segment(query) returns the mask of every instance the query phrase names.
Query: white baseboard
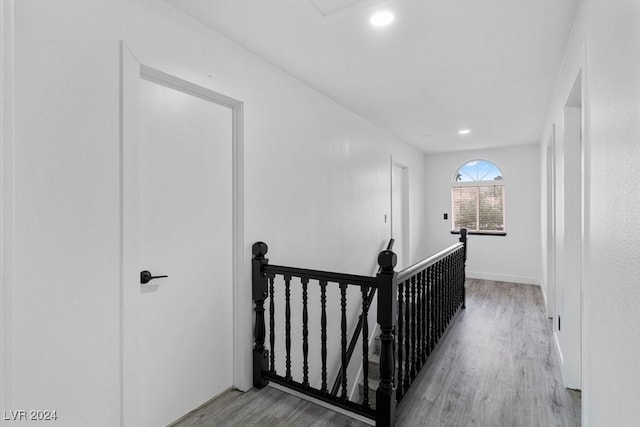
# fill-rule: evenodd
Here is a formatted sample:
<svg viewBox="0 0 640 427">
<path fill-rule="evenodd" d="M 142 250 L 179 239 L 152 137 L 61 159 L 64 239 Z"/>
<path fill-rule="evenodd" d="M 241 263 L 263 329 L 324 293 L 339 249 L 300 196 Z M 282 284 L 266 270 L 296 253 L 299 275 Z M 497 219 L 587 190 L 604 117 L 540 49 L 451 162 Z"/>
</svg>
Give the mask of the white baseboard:
<svg viewBox="0 0 640 427">
<path fill-rule="evenodd" d="M 564 379 L 564 359 L 562 351 L 560 345 L 557 333 L 555 332 L 554 331 L 553 336 L 556 350 L 560 364 L 561 371 L 563 375 L 563 381 Z"/>
<path fill-rule="evenodd" d="M 507 282 L 536 285 L 540 286 L 540 279 L 535 277 L 524 276 L 510 275 L 506 275 L 493 273 L 477 272 L 466 270 L 466 277 L 476 279 L 496 281 Z"/>
<path fill-rule="evenodd" d="M 292 395 L 306 401 L 310 402 L 346 416 L 361 422 L 368 425 L 375 426 L 375 421 L 360 415 L 330 404 L 321 400 L 315 398 L 285 387 L 273 382 L 269 382 L 268 386 L 281 391 Z"/>
<path fill-rule="evenodd" d="M 542 293 L 545 312 L 546 313 L 548 318 L 552 318 L 552 316 L 550 314 L 550 310 L 546 293 L 546 286 L 543 286 L 542 283 L 540 287 Z"/>
</svg>

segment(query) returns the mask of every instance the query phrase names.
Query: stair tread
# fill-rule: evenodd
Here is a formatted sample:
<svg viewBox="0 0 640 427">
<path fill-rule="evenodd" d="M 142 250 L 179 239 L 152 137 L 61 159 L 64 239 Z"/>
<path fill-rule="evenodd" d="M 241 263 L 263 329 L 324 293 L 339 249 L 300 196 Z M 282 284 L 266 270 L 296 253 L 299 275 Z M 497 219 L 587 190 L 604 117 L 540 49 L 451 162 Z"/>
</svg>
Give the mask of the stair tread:
<svg viewBox="0 0 640 427">
<path fill-rule="evenodd" d="M 379 380 L 371 379 L 368 380 L 369 390 L 377 390 L 377 387 L 378 389 L 380 383 Z M 364 386 L 363 381 L 360 381 L 359 386 L 361 388 Z"/>
</svg>

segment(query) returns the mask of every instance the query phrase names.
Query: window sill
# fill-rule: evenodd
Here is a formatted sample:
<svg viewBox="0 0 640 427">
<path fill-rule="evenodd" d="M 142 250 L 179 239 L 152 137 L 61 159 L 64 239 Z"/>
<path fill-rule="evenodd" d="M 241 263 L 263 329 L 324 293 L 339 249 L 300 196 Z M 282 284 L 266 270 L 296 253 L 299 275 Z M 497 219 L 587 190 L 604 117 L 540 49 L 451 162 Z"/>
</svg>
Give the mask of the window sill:
<svg viewBox="0 0 640 427">
<path fill-rule="evenodd" d="M 506 236 L 507 234 L 506 232 L 500 231 L 472 231 L 468 230 L 467 234 L 470 235 L 479 235 L 500 236 Z M 460 231 L 452 230 L 449 232 L 452 234 L 460 234 Z"/>
</svg>

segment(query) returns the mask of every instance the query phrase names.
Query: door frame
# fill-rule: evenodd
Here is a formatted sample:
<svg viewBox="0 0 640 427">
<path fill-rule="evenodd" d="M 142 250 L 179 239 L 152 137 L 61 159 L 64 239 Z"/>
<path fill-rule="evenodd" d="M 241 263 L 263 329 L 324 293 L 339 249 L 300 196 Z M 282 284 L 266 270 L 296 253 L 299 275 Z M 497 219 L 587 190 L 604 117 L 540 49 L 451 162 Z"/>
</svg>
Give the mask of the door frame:
<svg viewBox="0 0 640 427">
<path fill-rule="evenodd" d="M 0 145 L 0 303 L 0 380 L 0 405 L 4 408 L 14 408 L 13 399 L 13 300 L 14 278 L 14 160 L 15 137 L 14 106 L 15 92 L 14 77 L 15 73 L 14 64 L 14 0 L 0 0 Z"/>
<path fill-rule="evenodd" d="M 547 207 L 547 252 L 546 291 L 545 295 L 546 299 L 547 316 L 554 319 L 556 315 L 556 294 L 556 243 L 555 239 L 556 233 L 556 168 L 555 163 L 556 159 L 556 155 L 555 151 L 556 147 L 556 126 L 554 122 L 552 126 L 551 135 L 546 149 L 547 159 Z"/>
<path fill-rule="evenodd" d="M 139 82 L 144 79 L 232 109 L 232 174 L 233 188 L 232 193 L 233 229 L 232 236 L 233 278 L 233 317 L 232 321 L 234 365 L 233 370 L 233 386 L 241 390 L 248 390 L 251 386 L 251 319 L 250 292 L 244 279 L 244 233 L 243 102 L 221 94 L 214 88 L 215 82 L 182 66 L 132 47 L 121 41 L 120 166 L 120 265 L 121 311 L 120 323 L 121 343 L 121 425 L 126 426 L 137 426 L 139 418 L 139 346 L 138 315 L 132 303 L 137 288 L 130 285 L 139 272 L 139 248 L 124 237 L 138 229 L 139 200 L 137 167 L 138 163 L 138 144 L 129 142 L 137 139 L 139 122 Z"/>
<path fill-rule="evenodd" d="M 402 248 L 402 254 L 404 258 L 405 268 L 411 265 L 410 260 L 411 258 L 409 252 L 410 248 L 409 241 L 410 237 L 409 228 L 409 166 L 394 160 L 392 155 L 391 157 L 390 164 L 390 204 L 391 220 L 389 225 L 391 238 L 396 238 L 393 228 L 394 218 L 395 213 L 393 210 L 393 187 L 394 189 L 393 175 L 394 167 L 399 167 L 402 171 L 401 196 L 402 216 L 400 220 L 402 223 L 402 236 L 400 236 Z M 397 268 L 398 272 L 401 269 Z"/>
<path fill-rule="evenodd" d="M 563 302 L 564 313 L 556 312 L 565 316 L 562 322 L 562 331 L 558 331 L 558 320 L 554 318 L 554 333 L 565 388 L 582 389 L 584 383 L 588 382 L 586 366 L 588 365 L 588 335 L 584 332 L 589 329 L 584 320 L 588 318 L 585 313 L 589 311 L 587 294 L 589 287 L 587 283 L 589 276 L 590 200 L 588 191 L 590 184 L 590 151 L 588 143 L 588 98 L 586 72 L 586 43 L 582 49 L 570 75 L 568 90 L 563 98 L 562 111 L 563 128 L 562 133 L 558 132 L 556 154 L 556 166 L 562 169 L 562 179 L 557 178 L 558 192 L 556 199 L 558 206 L 556 212 L 556 227 L 563 229 L 561 235 L 555 239 L 561 247 L 556 247 L 556 289 L 562 279 L 564 295 Z M 572 224 L 579 224 L 577 229 Z"/>
<path fill-rule="evenodd" d="M 557 333 L 562 337 L 563 349 L 562 368 L 565 386 L 574 389 L 581 389 L 581 292 L 583 277 L 582 267 L 583 261 L 582 255 L 583 241 L 582 231 L 583 227 L 583 189 L 582 140 L 582 105 L 581 90 L 582 82 L 579 74 L 572 87 L 563 109 L 564 128 L 563 143 L 564 154 L 563 159 L 564 176 L 563 207 L 564 235 L 563 250 L 564 268 L 562 289 L 563 297 L 561 304 L 562 310 L 558 310 L 558 319 L 554 322 Z M 561 323 L 563 327 L 560 331 L 560 315 L 564 315 L 566 320 Z M 573 226 L 577 223 L 578 227 Z"/>
</svg>

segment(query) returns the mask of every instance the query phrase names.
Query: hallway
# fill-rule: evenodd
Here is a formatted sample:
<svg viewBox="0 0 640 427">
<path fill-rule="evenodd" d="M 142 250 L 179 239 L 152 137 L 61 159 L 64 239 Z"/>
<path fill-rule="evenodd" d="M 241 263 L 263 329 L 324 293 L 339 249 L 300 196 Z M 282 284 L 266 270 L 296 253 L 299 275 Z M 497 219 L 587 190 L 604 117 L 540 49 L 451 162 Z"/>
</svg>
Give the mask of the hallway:
<svg viewBox="0 0 640 427">
<path fill-rule="evenodd" d="M 580 426 L 580 393 L 564 389 L 552 338 L 551 321 L 545 316 L 542 296 L 538 286 L 467 279 L 467 309 L 460 313 L 428 361 L 412 388 L 397 409 L 397 426 Z M 359 426 L 364 424 L 269 387 L 261 391 L 254 389 L 246 393 L 230 391 L 177 423 L 175 427 L 262 425 L 297 426 L 346 425 Z"/>
</svg>

